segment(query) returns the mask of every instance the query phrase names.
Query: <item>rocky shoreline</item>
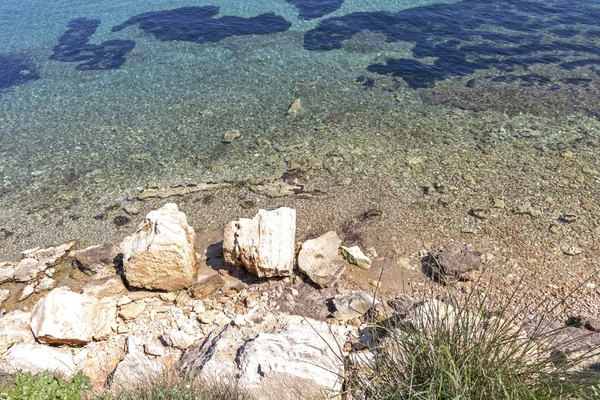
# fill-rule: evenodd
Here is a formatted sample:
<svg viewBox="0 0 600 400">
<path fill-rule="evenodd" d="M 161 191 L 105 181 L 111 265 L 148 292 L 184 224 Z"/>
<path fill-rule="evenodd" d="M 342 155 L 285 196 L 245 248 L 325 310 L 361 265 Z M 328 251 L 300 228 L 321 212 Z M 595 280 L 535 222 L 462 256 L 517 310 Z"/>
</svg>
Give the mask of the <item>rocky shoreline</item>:
<svg viewBox="0 0 600 400">
<path fill-rule="evenodd" d="M 147 215 L 135 232 L 118 244 L 106 243 L 79 249 L 75 241 L 44 249 L 36 248 L 24 251 L 19 261 L 0 263 L 0 296 L 4 313 L 0 319 L 0 370 L 11 373 L 17 369 L 35 372 L 51 369 L 69 377 L 79 371 L 89 376 L 98 391 L 113 390 L 169 368 L 235 382 L 257 399 L 321 398 L 342 392 L 349 359 L 365 357 L 373 343 L 371 325 L 409 319 L 438 301 L 414 294 L 417 298 L 397 294 L 384 300 L 377 292 L 382 279 L 371 281 L 371 293 L 343 289 L 346 269 L 369 270 L 377 250 L 343 245 L 343 241 L 332 231 L 300 243 L 296 241 L 296 210 L 284 207 L 271 211 L 261 210 L 252 218 L 242 218 L 225 225 L 221 242 L 209 246 L 203 254 L 196 251 L 196 233 L 175 203 L 168 203 Z M 423 270 L 433 281 L 450 285 L 479 284 L 481 275 L 492 261 L 493 256 L 473 251 L 466 245 L 453 245 L 422 256 Z M 597 320 L 593 317 L 580 317 L 578 327 L 568 328 L 567 336 L 585 344 L 600 343 Z M 578 353 L 572 348 L 565 353 Z"/>
</svg>

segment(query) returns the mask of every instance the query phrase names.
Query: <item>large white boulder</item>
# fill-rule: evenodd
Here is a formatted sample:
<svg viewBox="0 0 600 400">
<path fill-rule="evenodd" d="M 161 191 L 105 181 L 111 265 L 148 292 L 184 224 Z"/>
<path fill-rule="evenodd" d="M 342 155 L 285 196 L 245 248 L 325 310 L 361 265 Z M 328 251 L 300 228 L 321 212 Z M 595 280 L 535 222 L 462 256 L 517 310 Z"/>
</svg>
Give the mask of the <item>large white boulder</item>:
<svg viewBox="0 0 600 400">
<path fill-rule="evenodd" d="M 134 234 L 126 238 L 121 245 L 123 252 L 123 263 L 126 280 L 130 286 L 153 290 L 177 291 L 187 289 L 195 283 L 197 278 L 197 264 L 194 249 L 195 233 L 192 227 L 188 225 L 186 215 L 179 211 L 175 203 L 167 203 L 162 208 L 150 212 Z"/>
<path fill-rule="evenodd" d="M 79 345 L 88 343 L 94 339 L 103 339 L 112 333 L 113 328 L 116 328 L 116 318 L 117 314 L 116 299 L 112 297 L 99 298 L 73 292 L 65 287 L 59 287 L 37 302 L 32 311 L 31 328 L 35 336 L 40 342 L 48 344 L 60 344 Z"/>
<path fill-rule="evenodd" d="M 344 272 L 346 268 L 346 262 L 339 254 L 339 249 L 341 241 L 336 232 L 331 231 L 317 238 L 308 240 L 304 242 L 298 256 L 298 268 L 302 272 L 313 282 L 321 288 L 332 286 Z"/>
<path fill-rule="evenodd" d="M 55 348 L 34 343 L 32 344 L 20 343 L 11 347 L 9 351 L 5 354 L 4 359 L 0 366 L 0 371 L 11 373 L 20 370 L 35 373 L 40 373 L 46 371 L 50 371 L 58 373 L 66 377 L 74 375 L 75 371 L 75 367 L 70 349 Z"/>
<path fill-rule="evenodd" d="M 268 211 L 260 209 L 255 217 L 251 219 L 243 218 L 237 221 L 230 222 L 225 228 L 223 245 L 225 261 L 231 265 L 243 266 L 250 272 L 259 277 L 291 276 L 293 272 L 295 244 L 296 214 L 294 209 L 283 207 L 272 211 Z"/>
<path fill-rule="evenodd" d="M 296 316 L 280 317 L 275 323 L 268 320 L 259 326 L 237 328 L 229 326 L 210 335 L 201 346 L 188 351 L 181 360 L 180 367 L 184 372 L 199 373 L 209 378 L 237 384 L 254 398 L 265 400 L 325 399 L 341 392 L 344 373 L 344 365 L 339 343 L 345 341 L 341 326 L 331 328 L 325 323 Z"/>
</svg>

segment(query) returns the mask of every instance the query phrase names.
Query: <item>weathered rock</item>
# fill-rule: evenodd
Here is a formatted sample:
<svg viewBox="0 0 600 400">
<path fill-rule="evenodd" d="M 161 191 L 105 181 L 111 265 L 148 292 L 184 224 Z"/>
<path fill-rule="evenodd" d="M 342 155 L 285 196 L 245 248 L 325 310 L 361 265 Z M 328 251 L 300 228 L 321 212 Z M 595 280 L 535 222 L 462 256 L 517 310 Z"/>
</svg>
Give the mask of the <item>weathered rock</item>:
<svg viewBox="0 0 600 400">
<path fill-rule="evenodd" d="M 342 321 L 347 321 L 353 318 L 362 316 L 371 309 L 374 305 L 378 303 L 372 296 L 360 291 L 354 291 L 337 295 L 333 299 L 334 306 L 336 307 L 335 318 Z"/>
<path fill-rule="evenodd" d="M 342 246 L 340 249 L 340 253 L 343 258 L 349 263 L 357 266 L 362 269 L 369 269 L 371 266 L 371 261 L 368 257 L 364 255 L 360 248 L 356 246 L 350 248 Z"/>
<path fill-rule="evenodd" d="M 477 273 L 481 270 L 482 262 L 480 253 L 471 251 L 467 245 L 459 244 L 440 249 L 436 253 L 425 258 L 424 262 L 428 273 L 436 280 L 461 280 L 465 281 L 472 280 L 477 277 Z"/>
<path fill-rule="evenodd" d="M 30 328 L 31 313 L 18 310 L 6 314 L 0 318 L 0 354 L 5 353 L 13 344 L 24 343 L 34 343 L 35 340 Z"/>
<path fill-rule="evenodd" d="M 33 283 L 28 285 L 27 285 L 24 287 L 18 300 L 21 301 L 25 300 L 26 299 L 34 293 L 35 289 L 35 284 Z"/>
<path fill-rule="evenodd" d="M 140 339 L 130 335 L 127 340 L 127 354 L 117 367 L 113 375 L 112 384 L 112 388 L 116 390 L 120 389 L 125 389 L 138 382 L 146 382 L 155 378 L 163 372 L 165 365 L 157 361 L 148 359 L 144 354 Z"/>
<path fill-rule="evenodd" d="M 119 315 L 125 320 L 129 320 L 137 318 L 145 309 L 147 307 L 143 301 L 137 301 L 135 302 L 129 303 L 120 307 Z"/>
<path fill-rule="evenodd" d="M 119 298 L 127 294 L 127 290 L 120 275 L 113 275 L 107 277 L 99 278 L 95 278 L 89 281 L 84 287 L 82 293 L 89 296 L 102 298 L 103 297 L 117 297 Z"/>
<path fill-rule="evenodd" d="M 144 344 L 144 350 L 146 354 L 151 355 L 158 356 L 162 356 L 165 354 L 166 350 L 165 346 L 163 345 L 161 341 L 156 338 L 154 338 L 151 342 Z"/>
<path fill-rule="evenodd" d="M 89 377 L 95 389 L 101 391 L 105 385 L 109 376 L 115 369 L 125 355 L 125 340 L 118 336 L 110 340 L 103 342 L 93 342 L 87 345 L 85 349 L 86 353 L 79 355 L 80 361 L 75 363 L 77 370 L 81 370 L 83 374 Z"/>
<path fill-rule="evenodd" d="M 175 203 L 168 203 L 160 209 L 150 212 L 138 228 L 135 234 L 126 238 L 122 244 L 124 256 L 123 260 L 125 276 L 130 286 L 154 290 L 176 291 L 186 289 L 193 285 L 197 278 L 197 264 L 194 249 L 195 234 L 193 228 L 188 225 L 185 213 L 179 212 Z"/>
<path fill-rule="evenodd" d="M 193 285 L 188 291 L 191 296 L 196 299 L 202 299 L 207 297 L 213 294 L 218 290 L 222 288 L 226 283 L 224 278 L 219 274 L 215 274 L 209 277 L 208 277 Z"/>
<path fill-rule="evenodd" d="M 3 361 L 0 365 L 0 371 L 11 373 L 20 370 L 35 373 L 40 373 L 44 371 L 50 371 L 58 373 L 66 377 L 74 375 L 75 371 L 75 367 L 70 350 L 55 348 L 34 343 L 31 344 L 22 343 L 13 345 L 5 356 Z"/>
<path fill-rule="evenodd" d="M 210 335 L 201 346 L 188 351 L 183 357 L 180 366 L 183 371 L 201 373 L 214 378 L 237 383 L 253 397 L 263 400 L 314 399 L 325 399 L 341 390 L 344 367 L 337 340 L 332 334 L 333 330 L 325 323 L 290 315 L 275 323 L 268 321 L 259 327 L 247 327 L 237 328 L 229 326 Z"/>
<path fill-rule="evenodd" d="M 2 262 L 4 263 L 0 263 L 0 284 L 3 283 L 13 281 L 15 276 L 15 264 L 14 264 L 7 262 Z"/>
<path fill-rule="evenodd" d="M 241 132 L 238 130 L 229 130 L 231 131 L 227 131 L 223 134 L 222 141 L 223 143 L 228 144 L 230 143 L 234 140 L 242 136 Z"/>
<path fill-rule="evenodd" d="M 121 251 L 118 245 L 111 243 L 104 243 L 104 244 L 87 247 L 88 248 L 72 253 L 71 256 L 74 264 L 85 273 L 89 275 L 100 273 L 105 274 L 110 274 L 110 270 L 114 267 L 116 258 Z"/>
<path fill-rule="evenodd" d="M 67 254 L 70 249 L 75 245 L 76 241 L 72 241 L 54 247 L 44 248 L 46 249 L 35 248 L 22 252 L 22 259 L 15 268 L 14 280 L 21 282 L 26 282 L 36 277 L 38 273 L 43 271 L 47 268 L 52 267 L 60 263 Z"/>
<path fill-rule="evenodd" d="M 232 265 L 244 266 L 248 271 L 259 277 L 292 276 L 295 245 L 296 213 L 294 209 L 283 207 L 273 211 L 260 210 L 254 218 L 230 222 L 225 228 L 223 248 L 226 262 Z"/>
<path fill-rule="evenodd" d="M 308 240 L 304 242 L 298 256 L 298 268 L 302 272 L 313 282 L 318 286 L 322 288 L 332 286 L 344 272 L 346 268 L 346 263 L 340 256 L 338 251 L 341 243 L 341 240 L 335 232 L 331 231 L 315 239 Z"/>
<path fill-rule="evenodd" d="M 10 294 L 10 291 L 7 289 L 0 289 L 0 308 L 4 302 L 5 301 L 9 298 Z"/>
<path fill-rule="evenodd" d="M 405 315 L 411 310 L 414 304 L 414 299 L 411 297 L 406 295 L 402 295 L 388 301 L 388 305 L 395 311 L 400 314 Z"/>
<path fill-rule="evenodd" d="M 31 326 L 34 335 L 40 342 L 48 344 L 59 344 L 80 345 L 90 342 L 95 338 L 99 339 L 108 336 L 116 325 L 116 300 L 112 298 L 97 298 L 73 292 L 65 287 L 59 287 L 37 302 L 32 311 Z"/>
<path fill-rule="evenodd" d="M 298 98 L 294 100 L 294 101 L 288 109 L 287 114 L 287 116 L 294 117 L 295 117 L 302 111 L 303 107 L 301 98 Z"/>
<path fill-rule="evenodd" d="M 35 287 L 35 292 L 38 293 L 54 288 L 56 284 L 55 280 L 49 277 L 46 276 L 45 275 Z"/>
<path fill-rule="evenodd" d="M 160 198 L 162 199 L 175 196 L 181 196 L 202 191 L 210 191 L 231 186 L 231 183 L 223 182 L 225 183 L 202 183 L 186 186 L 158 187 L 148 188 L 141 191 L 135 198 L 139 200 L 145 200 L 151 198 Z"/>
<path fill-rule="evenodd" d="M 172 329 L 167 333 L 162 335 L 162 339 L 168 346 L 179 349 L 185 350 L 193 345 L 198 339 L 194 336 L 181 331 L 180 330 Z"/>
</svg>

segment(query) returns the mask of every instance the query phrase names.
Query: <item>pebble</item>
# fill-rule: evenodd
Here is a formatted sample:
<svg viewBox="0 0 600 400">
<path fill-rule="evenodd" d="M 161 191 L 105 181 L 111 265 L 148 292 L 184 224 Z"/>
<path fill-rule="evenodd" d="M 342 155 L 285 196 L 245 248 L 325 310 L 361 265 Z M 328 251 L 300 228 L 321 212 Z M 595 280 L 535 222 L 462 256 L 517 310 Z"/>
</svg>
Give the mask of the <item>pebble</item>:
<svg viewBox="0 0 600 400">
<path fill-rule="evenodd" d="M 237 138 L 241 137 L 241 132 L 238 130 L 231 130 L 224 133 L 222 138 L 222 142 L 226 144 L 230 143 Z"/>
<path fill-rule="evenodd" d="M 495 208 L 505 208 L 505 201 L 502 199 L 495 199 L 494 198 L 492 207 Z"/>
<path fill-rule="evenodd" d="M 563 243 L 565 244 L 561 245 L 560 249 L 563 253 L 567 255 L 574 256 L 581 254 L 583 251 L 581 248 L 574 245 L 567 243 Z"/>
<path fill-rule="evenodd" d="M 561 221 L 568 223 L 572 223 L 576 221 L 577 221 L 578 217 L 576 214 L 570 213 L 565 213 L 560 217 Z"/>
<path fill-rule="evenodd" d="M 582 208 L 587 211 L 591 211 L 594 207 L 592 203 L 586 201 L 581 204 L 581 206 Z"/>
<path fill-rule="evenodd" d="M 513 209 L 513 213 L 520 215 L 522 214 L 529 215 L 532 217 L 538 217 L 542 214 L 540 211 L 536 210 L 530 205 L 522 205 Z"/>
<path fill-rule="evenodd" d="M 549 227 L 549 231 L 552 233 L 557 234 L 561 232 L 561 227 L 559 225 L 555 224 L 551 224 Z"/>
<path fill-rule="evenodd" d="M 369 285 L 373 287 L 377 288 L 381 286 L 381 281 L 373 279 L 370 279 L 369 281 Z"/>
</svg>

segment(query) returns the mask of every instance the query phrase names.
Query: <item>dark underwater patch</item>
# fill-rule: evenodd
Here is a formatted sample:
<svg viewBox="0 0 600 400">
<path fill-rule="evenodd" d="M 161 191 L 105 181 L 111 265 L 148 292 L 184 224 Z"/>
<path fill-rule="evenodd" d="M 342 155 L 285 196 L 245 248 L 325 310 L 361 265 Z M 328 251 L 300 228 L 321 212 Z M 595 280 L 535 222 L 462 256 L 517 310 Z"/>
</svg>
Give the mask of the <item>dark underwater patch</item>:
<svg viewBox="0 0 600 400">
<path fill-rule="evenodd" d="M 339 9 L 343 4 L 344 0 L 285 0 L 289 3 L 295 6 L 299 11 L 299 18 L 307 20 L 318 18 L 331 13 Z"/>
<path fill-rule="evenodd" d="M 283 18 L 272 13 L 263 14 L 250 18 L 245 18 L 233 16 L 225 16 L 218 18 L 214 18 L 219 12 L 219 7 L 213 6 L 203 7 L 186 7 L 170 10 L 143 13 L 130 18 L 120 25 L 113 27 L 111 31 L 119 31 L 129 26 L 137 24 L 145 32 L 151 34 L 157 39 L 163 41 L 173 40 L 194 42 L 198 43 L 217 42 L 232 36 L 245 35 L 260 35 L 277 33 L 287 31 L 292 24 Z"/>
<path fill-rule="evenodd" d="M 595 32 L 600 19 L 600 8 L 584 0 L 557 0 L 545 3 L 532 0 L 466 0 L 455 4 L 442 4 L 413 8 L 396 13 L 384 12 L 361 12 L 322 20 L 316 28 L 307 32 L 304 37 L 304 48 L 311 51 L 328 51 L 342 48 L 344 43 L 360 32 L 367 31 L 385 36 L 385 41 L 389 43 L 400 41 L 415 43 L 412 51 L 414 58 L 397 59 L 389 58 L 383 63 L 372 64 L 367 69 L 374 73 L 390 75 L 401 78 L 412 88 L 431 88 L 438 82 L 448 78 L 469 76 L 478 70 L 493 69 L 508 72 L 538 64 L 553 64 L 565 70 L 600 64 L 600 48 L 594 43 L 587 42 L 587 34 Z M 519 79 L 520 84 L 539 85 L 532 77 Z M 575 43 L 562 40 L 576 36 L 582 39 Z M 430 57 L 435 60 L 426 63 L 418 59 Z"/>
<path fill-rule="evenodd" d="M 29 81 L 39 79 L 40 77 L 33 66 L 25 60 L 22 59 L 0 54 L 0 91 L 17 85 L 23 84 Z"/>
<path fill-rule="evenodd" d="M 100 20 L 96 19 L 79 18 L 70 21 L 67 27 L 68 29 L 59 39 L 59 44 L 53 48 L 53 53 L 49 58 L 53 60 L 65 62 L 81 62 L 76 68 L 78 70 L 103 70 L 119 68 L 126 61 L 125 56 L 129 52 L 135 47 L 135 42 L 131 40 L 112 40 L 106 41 L 100 44 L 89 44 L 89 40 L 100 24 Z"/>
</svg>

